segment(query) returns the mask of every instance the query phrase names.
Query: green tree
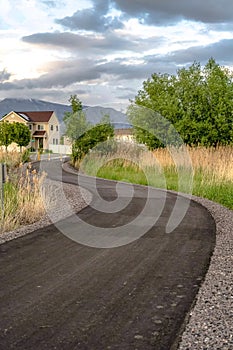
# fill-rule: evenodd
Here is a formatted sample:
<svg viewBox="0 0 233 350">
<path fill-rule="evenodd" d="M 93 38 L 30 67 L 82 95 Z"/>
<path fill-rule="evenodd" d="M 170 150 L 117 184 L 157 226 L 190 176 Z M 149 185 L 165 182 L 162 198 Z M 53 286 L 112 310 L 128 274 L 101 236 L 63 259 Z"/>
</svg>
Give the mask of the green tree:
<svg viewBox="0 0 233 350">
<path fill-rule="evenodd" d="M 233 116 L 233 75 L 227 68 L 220 67 L 212 57 L 207 63 L 203 69 L 199 63 L 195 62 L 188 68 L 183 68 L 178 70 L 176 75 L 160 74 L 153 74 L 150 79 L 144 82 L 142 90 L 140 90 L 128 110 L 128 116 L 131 123 L 135 125 L 134 130 L 136 139 L 141 142 L 147 144 L 149 148 L 161 147 L 161 143 L 169 144 L 178 143 L 177 139 L 170 124 L 172 124 L 179 133 L 185 143 L 191 145 L 202 145 L 207 146 L 221 144 L 229 144 L 233 142 L 233 134 L 232 130 Z M 160 115 L 166 119 L 167 123 L 160 118 L 157 117 Z M 141 112 L 139 112 L 135 106 L 141 107 Z M 145 112 L 147 108 L 149 112 Z"/>
<path fill-rule="evenodd" d="M 66 112 L 63 119 L 66 128 L 65 135 L 73 142 L 78 139 L 81 135 L 87 131 L 91 124 L 87 121 L 85 113 L 82 110 L 82 102 L 78 99 L 76 95 L 71 95 L 69 102 L 71 103 L 72 111 L 70 112 Z"/>
<path fill-rule="evenodd" d="M 31 134 L 29 128 L 25 125 L 21 123 L 17 122 L 12 124 L 13 128 L 13 140 L 20 148 L 20 152 L 22 152 L 22 147 L 24 147 L 28 146 L 29 143 L 31 138 Z"/>
<path fill-rule="evenodd" d="M 203 136 L 203 143 L 208 144 L 228 144 L 233 142 L 233 73 L 228 69 L 224 67 L 221 67 L 211 58 L 205 67 L 204 72 L 206 79 L 205 101 L 206 107 L 206 124 L 211 127 L 208 129 L 209 133 L 207 131 Z"/>
<path fill-rule="evenodd" d="M 73 113 L 80 111 L 82 111 L 83 107 L 81 100 L 78 98 L 76 94 L 75 95 L 71 95 L 69 99 L 69 101 L 71 104 L 72 109 Z"/>
<path fill-rule="evenodd" d="M 14 141 L 13 139 L 14 135 L 14 131 L 13 124 L 12 124 L 7 121 L 2 121 L 4 122 L 0 122 L 0 145 L 5 147 L 7 153 L 8 146 Z"/>
<path fill-rule="evenodd" d="M 110 117 L 105 115 L 101 120 L 100 123 L 97 124 L 88 130 L 83 134 L 74 142 L 72 150 L 72 158 L 73 162 L 80 162 L 87 153 L 93 148 L 99 144 L 104 142 L 114 136 L 114 129 L 110 122 Z"/>
</svg>

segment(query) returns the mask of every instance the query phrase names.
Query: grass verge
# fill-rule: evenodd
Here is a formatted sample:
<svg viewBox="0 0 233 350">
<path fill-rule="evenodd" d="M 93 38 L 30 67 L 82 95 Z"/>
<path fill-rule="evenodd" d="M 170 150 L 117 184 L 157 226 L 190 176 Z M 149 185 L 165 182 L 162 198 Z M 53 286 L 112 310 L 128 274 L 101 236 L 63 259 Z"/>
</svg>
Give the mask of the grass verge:
<svg viewBox="0 0 233 350">
<path fill-rule="evenodd" d="M 2 194 L 3 198 L 4 206 L 0 205 L 0 233 L 13 230 L 19 227 L 19 226 L 32 223 L 38 220 L 43 216 L 45 211 L 43 203 L 43 198 L 40 190 L 46 174 L 39 174 L 31 168 L 30 163 L 26 169 L 23 165 L 23 161 L 28 160 L 27 155 L 15 152 L 3 153 L 0 153 L 0 162 L 3 162 L 7 164 L 7 180 L 4 186 L 4 192 L 0 191 L 1 205 L 2 203 Z"/>
<path fill-rule="evenodd" d="M 174 154 L 184 154 L 181 152 L 175 153 L 170 149 L 158 149 L 153 152 L 150 152 L 127 145 L 120 145 L 116 151 L 102 154 L 98 151 L 92 151 L 85 158 L 81 164 L 81 170 L 90 175 L 121 181 L 145 185 L 150 185 L 159 188 L 163 188 L 176 191 L 185 192 L 189 186 L 181 186 L 179 181 L 186 178 L 190 180 L 191 172 L 193 176 L 191 194 L 201 197 L 206 198 L 219 203 L 233 210 L 233 147 L 228 147 L 206 148 L 202 147 L 192 148 L 190 147 L 186 148 L 190 164 L 184 159 L 180 162 L 174 162 Z"/>
</svg>

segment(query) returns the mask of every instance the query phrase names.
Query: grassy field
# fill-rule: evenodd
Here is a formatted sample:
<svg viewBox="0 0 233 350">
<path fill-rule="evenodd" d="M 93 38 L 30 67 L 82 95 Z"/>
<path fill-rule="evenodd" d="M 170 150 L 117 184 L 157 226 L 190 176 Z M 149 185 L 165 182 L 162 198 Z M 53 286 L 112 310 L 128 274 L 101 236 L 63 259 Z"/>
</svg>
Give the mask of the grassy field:
<svg viewBox="0 0 233 350">
<path fill-rule="evenodd" d="M 85 158 L 81 164 L 81 170 L 88 174 L 105 178 L 123 181 L 183 192 L 192 193 L 197 196 L 207 198 L 223 205 L 233 210 L 233 147 L 203 148 L 187 148 L 187 151 L 179 150 L 159 149 L 153 152 L 149 152 L 137 147 L 131 146 L 126 144 L 122 144 L 112 152 L 106 146 L 104 152 L 96 151 L 92 151 Z M 12 152 L 4 153 L 0 151 L 0 162 L 7 163 L 8 173 L 8 178 L 4 188 L 4 213 L 0 205 L 0 232 L 12 230 L 23 224 L 28 224 L 39 220 L 45 211 L 43 203 L 43 196 L 40 190 L 46 174 L 38 174 L 30 168 L 30 164 L 26 169 L 22 166 L 23 162 L 28 160 L 28 155 Z"/>
<path fill-rule="evenodd" d="M 28 160 L 28 154 L 22 154 L 15 152 L 0 152 L 0 162 L 3 162 L 7 164 L 7 180 L 4 186 L 4 210 L 2 210 L 2 206 L 0 206 L 0 231 L 1 233 L 12 230 L 24 224 L 29 224 L 39 220 L 44 213 L 43 199 L 40 191 L 41 185 L 45 178 L 45 174 L 38 174 L 31 169 L 30 162 L 27 168 L 23 167 L 23 162 Z M 0 193 L 1 198 L 2 193 Z"/>
<path fill-rule="evenodd" d="M 92 151 L 83 161 L 81 165 L 81 170 L 88 174 L 104 178 L 123 181 L 145 185 L 150 185 L 159 188 L 189 193 L 215 201 L 233 210 L 233 147 L 206 148 L 202 147 L 193 148 L 189 147 L 184 150 L 168 149 L 160 149 L 150 152 L 134 147 L 127 145 L 122 145 L 114 152 L 106 152 L 100 155 L 100 152 Z"/>
</svg>

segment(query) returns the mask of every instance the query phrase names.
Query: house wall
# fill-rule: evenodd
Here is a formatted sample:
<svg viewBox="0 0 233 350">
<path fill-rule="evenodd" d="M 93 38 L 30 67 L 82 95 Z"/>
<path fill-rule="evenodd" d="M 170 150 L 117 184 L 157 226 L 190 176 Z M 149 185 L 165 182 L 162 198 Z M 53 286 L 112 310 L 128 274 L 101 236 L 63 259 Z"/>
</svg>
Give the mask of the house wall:
<svg viewBox="0 0 233 350">
<path fill-rule="evenodd" d="M 31 134 L 31 138 L 32 140 L 29 146 L 34 148 L 37 149 L 39 148 L 39 137 L 33 137 L 34 132 L 40 130 L 38 126 L 43 126 L 43 129 L 46 133 L 45 137 L 40 137 L 43 138 L 43 148 L 45 149 L 49 149 L 49 145 L 51 144 L 58 145 L 60 144 L 60 125 L 55 113 L 53 113 L 49 121 L 50 122 L 29 122 L 22 118 L 16 113 L 12 110 L 5 118 L 4 116 L 4 121 L 8 121 L 12 123 L 15 122 L 19 122 L 24 124 L 28 126 L 30 130 Z M 11 147 L 12 149 L 16 149 L 16 145 L 12 145 Z"/>
<path fill-rule="evenodd" d="M 128 142 L 132 143 L 134 142 L 134 138 L 133 134 L 132 129 L 115 129 L 114 136 L 114 138 L 118 141 Z"/>
<path fill-rule="evenodd" d="M 22 118 L 18 116 L 15 112 L 11 111 L 13 112 L 11 112 L 5 117 L 3 121 L 7 121 L 11 123 L 16 122 L 22 123 L 26 125 L 27 125 L 27 121 L 26 121 Z"/>
<path fill-rule="evenodd" d="M 46 129 L 48 137 L 47 142 L 47 147 L 49 150 L 49 145 L 54 144 L 52 145 L 56 145 L 60 144 L 60 125 L 55 113 L 53 113 L 50 119 Z"/>
<path fill-rule="evenodd" d="M 20 117 L 13 111 L 12 111 L 5 117 L 3 121 L 6 121 L 10 123 L 18 122 L 23 124 L 26 125 L 27 125 L 27 123 L 24 119 Z M 20 147 L 15 143 L 13 142 L 7 147 L 9 152 L 18 152 L 20 151 Z M 3 151 L 5 151 L 5 146 L 0 146 L 0 150 Z M 22 150 L 27 149 L 24 147 L 22 147 Z"/>
</svg>

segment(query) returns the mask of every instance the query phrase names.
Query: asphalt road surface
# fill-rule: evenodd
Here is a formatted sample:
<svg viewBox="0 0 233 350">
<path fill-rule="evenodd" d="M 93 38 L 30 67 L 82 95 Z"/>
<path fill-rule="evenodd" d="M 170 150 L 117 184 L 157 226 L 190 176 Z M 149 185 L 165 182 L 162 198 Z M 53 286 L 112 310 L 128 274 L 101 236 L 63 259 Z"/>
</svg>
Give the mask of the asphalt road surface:
<svg viewBox="0 0 233 350">
<path fill-rule="evenodd" d="M 7 243 L 0 245 L 0 350 L 57 349 L 65 350 L 80 349 L 102 350 L 109 349 L 146 349 L 160 350 L 176 349 L 179 337 L 199 287 L 206 273 L 215 243 L 215 223 L 206 209 L 192 200 L 184 219 L 172 233 L 166 233 L 166 226 L 176 201 L 176 195 L 168 192 L 164 200 L 164 191 L 153 190 L 149 193 L 147 187 L 124 185 L 119 187 L 113 182 L 61 172 L 61 163 L 57 161 L 41 163 L 51 177 L 73 184 L 80 183 L 93 193 L 93 204 L 77 214 L 72 215 L 58 224 L 49 226 Z M 153 211 L 159 219 L 153 224 L 152 215 Z M 179 197 L 180 205 L 187 199 Z M 162 211 L 159 204 L 164 201 Z M 118 209 L 122 203 L 123 209 Z"/>
</svg>

